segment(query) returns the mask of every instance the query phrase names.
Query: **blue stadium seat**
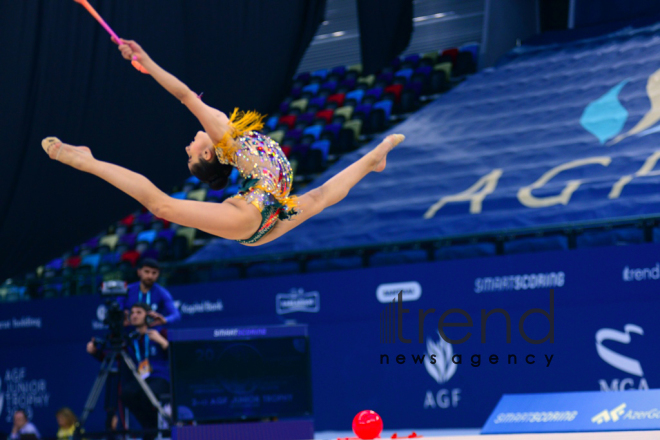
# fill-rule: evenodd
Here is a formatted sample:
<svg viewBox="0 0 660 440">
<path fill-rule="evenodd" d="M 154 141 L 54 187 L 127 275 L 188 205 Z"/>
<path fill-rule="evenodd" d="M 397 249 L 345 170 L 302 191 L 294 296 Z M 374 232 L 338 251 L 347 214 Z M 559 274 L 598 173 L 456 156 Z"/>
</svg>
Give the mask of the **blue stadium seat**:
<svg viewBox="0 0 660 440">
<path fill-rule="evenodd" d="M 224 190 L 227 195 L 234 195 L 238 193 L 239 189 L 239 185 L 236 184 L 226 187 L 225 190 Z"/>
<path fill-rule="evenodd" d="M 311 76 L 314 77 L 319 77 L 324 79 L 327 77 L 328 73 L 328 69 L 320 69 L 313 72 L 312 72 Z"/>
<path fill-rule="evenodd" d="M 316 141 L 319 139 L 324 127 L 319 125 L 312 125 L 314 126 L 307 127 L 303 132 L 303 137 L 307 135 L 312 135 Z"/>
<path fill-rule="evenodd" d="M 143 242 L 152 243 L 155 239 L 157 235 L 157 231 L 153 230 L 148 230 L 140 233 L 137 237 L 137 241 L 138 243 Z"/>
<path fill-rule="evenodd" d="M 393 105 L 392 101 L 388 100 L 384 100 L 384 101 L 377 102 L 373 107 L 373 111 L 381 109 L 384 112 L 386 120 L 389 120 L 392 110 Z"/>
<path fill-rule="evenodd" d="M 345 99 L 344 105 L 347 106 L 349 105 L 354 107 L 361 103 L 362 100 L 365 93 L 364 90 L 354 90 L 346 94 Z"/>
<path fill-rule="evenodd" d="M 190 177 L 186 179 L 186 183 L 190 183 L 194 185 L 197 185 L 201 183 L 199 179 L 197 177 L 193 176 Z"/>
<path fill-rule="evenodd" d="M 270 116 L 266 121 L 265 126 L 269 128 L 271 130 L 275 130 L 279 120 L 279 117 L 277 116 Z"/>
<path fill-rule="evenodd" d="M 471 53 L 474 62 L 476 63 L 478 62 L 479 44 L 477 43 L 470 43 L 472 44 L 467 44 L 459 48 L 460 53 L 461 52 L 467 52 Z"/>
<path fill-rule="evenodd" d="M 183 191 L 179 191 L 172 194 L 171 195 L 172 198 L 178 199 L 185 200 L 186 198 L 187 193 Z"/>
<path fill-rule="evenodd" d="M 98 267 L 101 260 L 101 255 L 97 254 L 91 254 L 84 256 L 81 261 L 80 266 L 87 266 L 91 267 L 94 271 L 96 271 Z"/>
<path fill-rule="evenodd" d="M 240 174 L 237 168 L 233 168 L 230 174 L 229 179 L 229 183 L 231 184 L 235 184 L 238 180 L 240 178 Z"/>
<path fill-rule="evenodd" d="M 313 96 L 317 95 L 318 92 L 321 86 L 317 83 L 313 84 L 310 84 L 302 88 L 302 96 L 309 95 L 310 97 Z"/>
<path fill-rule="evenodd" d="M 405 82 L 408 82 L 413 74 L 413 70 L 411 68 L 407 68 L 399 71 L 395 73 L 395 77 L 398 77 L 405 78 Z"/>
<path fill-rule="evenodd" d="M 319 140 L 311 144 L 310 150 L 317 150 L 321 152 L 322 154 L 324 164 L 326 160 L 329 153 L 330 148 L 331 144 L 329 140 Z"/>
</svg>

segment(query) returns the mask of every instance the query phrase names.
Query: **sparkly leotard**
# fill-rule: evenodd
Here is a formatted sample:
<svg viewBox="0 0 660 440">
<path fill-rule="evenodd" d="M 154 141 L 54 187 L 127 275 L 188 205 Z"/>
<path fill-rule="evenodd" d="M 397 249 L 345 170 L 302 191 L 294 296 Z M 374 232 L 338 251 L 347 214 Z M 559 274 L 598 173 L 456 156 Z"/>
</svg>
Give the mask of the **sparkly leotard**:
<svg viewBox="0 0 660 440">
<path fill-rule="evenodd" d="M 259 228 L 253 236 L 246 240 L 235 240 L 240 243 L 247 244 L 255 243 L 269 232 L 275 225 L 278 219 L 283 220 L 289 219 L 299 213 L 296 196 L 289 196 L 293 180 L 293 173 L 289 162 L 277 143 L 267 136 L 257 132 L 264 125 L 260 122 L 264 117 L 254 112 L 240 113 L 235 109 L 229 121 L 231 129 L 214 148 L 220 163 L 230 165 L 238 169 L 241 176 L 245 179 L 238 194 L 234 197 L 243 199 L 257 207 L 262 215 L 262 222 Z"/>
</svg>

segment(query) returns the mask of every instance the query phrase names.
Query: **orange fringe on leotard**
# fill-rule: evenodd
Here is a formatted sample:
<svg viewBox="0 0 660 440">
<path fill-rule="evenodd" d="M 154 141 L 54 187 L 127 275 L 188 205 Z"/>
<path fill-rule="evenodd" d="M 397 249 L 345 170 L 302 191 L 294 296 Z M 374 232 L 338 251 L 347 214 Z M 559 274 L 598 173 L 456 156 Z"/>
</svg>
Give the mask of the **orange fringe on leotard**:
<svg viewBox="0 0 660 440">
<path fill-rule="evenodd" d="M 235 108 L 229 120 L 229 124 L 230 128 L 225 133 L 222 139 L 213 148 L 220 149 L 228 159 L 232 158 L 235 153 L 240 149 L 240 145 L 232 141 L 250 131 L 257 131 L 263 129 L 263 119 L 266 117 L 254 111 L 249 111 L 245 112 Z"/>
</svg>

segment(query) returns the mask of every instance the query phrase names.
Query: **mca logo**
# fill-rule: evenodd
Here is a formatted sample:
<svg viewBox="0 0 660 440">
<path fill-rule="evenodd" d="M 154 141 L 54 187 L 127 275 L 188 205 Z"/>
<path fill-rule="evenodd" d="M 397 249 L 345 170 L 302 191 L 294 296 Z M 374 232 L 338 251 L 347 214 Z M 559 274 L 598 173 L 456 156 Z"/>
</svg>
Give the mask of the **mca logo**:
<svg viewBox="0 0 660 440">
<path fill-rule="evenodd" d="M 602 145 L 612 146 L 626 138 L 634 135 L 643 136 L 660 131 L 660 127 L 653 127 L 660 119 L 660 69 L 649 76 L 646 87 L 646 92 L 651 104 L 651 108 L 635 126 L 625 133 L 620 133 L 629 117 L 629 113 L 619 100 L 619 93 L 630 80 L 626 79 L 615 86 L 602 96 L 588 105 L 581 116 L 580 123 L 584 129 L 594 135 Z"/>
<path fill-rule="evenodd" d="M 609 411 L 605 410 L 596 415 L 591 419 L 592 423 L 600 424 L 605 423 L 612 421 L 613 422 L 617 422 L 625 412 L 626 404 L 624 403 Z"/>
<path fill-rule="evenodd" d="M 453 352 L 453 346 L 440 337 L 437 343 L 427 337 L 427 355 L 424 360 L 424 364 L 428 373 L 435 379 L 438 384 L 442 384 L 448 382 L 455 373 L 458 365 L 452 362 Z"/>
<path fill-rule="evenodd" d="M 599 357 L 605 362 L 611 366 L 625 373 L 639 378 L 638 384 L 635 384 L 635 378 L 631 377 L 620 379 L 613 379 L 609 385 L 606 379 L 599 380 L 600 387 L 601 391 L 623 391 L 629 389 L 647 390 L 649 388 L 645 378 L 641 363 L 636 359 L 618 353 L 604 343 L 609 341 L 621 344 L 629 344 L 633 341 L 632 334 L 643 336 L 644 332 L 642 328 L 634 324 L 625 324 L 623 332 L 615 329 L 607 328 L 598 329 L 595 336 L 596 342 L 596 350 Z"/>
</svg>

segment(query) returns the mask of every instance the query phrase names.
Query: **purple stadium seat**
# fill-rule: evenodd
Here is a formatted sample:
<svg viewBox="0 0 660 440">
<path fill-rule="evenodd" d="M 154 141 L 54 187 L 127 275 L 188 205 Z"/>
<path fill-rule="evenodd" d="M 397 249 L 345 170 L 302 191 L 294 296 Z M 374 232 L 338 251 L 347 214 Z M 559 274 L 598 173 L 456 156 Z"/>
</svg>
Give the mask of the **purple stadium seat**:
<svg viewBox="0 0 660 440">
<path fill-rule="evenodd" d="M 101 260 L 100 263 L 103 264 L 108 264 L 113 265 L 119 262 L 120 255 L 116 252 L 111 252 L 101 256 Z"/>
<path fill-rule="evenodd" d="M 223 199 L 222 198 L 224 194 L 224 189 L 220 190 L 215 190 L 209 189 L 207 192 L 206 196 L 206 200 L 214 199 L 219 201 Z"/>
<path fill-rule="evenodd" d="M 169 243 L 171 243 L 174 237 L 176 232 L 172 229 L 164 229 L 164 230 L 158 232 L 157 240 L 159 239 L 163 239 L 167 241 Z"/>
<path fill-rule="evenodd" d="M 327 90 L 332 93 L 334 93 L 336 90 L 338 86 L 338 83 L 335 81 L 329 81 L 321 85 L 321 90 Z"/>
<path fill-rule="evenodd" d="M 138 217 L 137 222 L 144 225 L 150 224 L 153 221 L 154 217 L 152 213 L 148 212 L 143 214 L 142 214 Z"/>
<path fill-rule="evenodd" d="M 411 67 L 416 67 L 420 60 L 420 55 L 418 54 L 407 55 L 403 60 L 403 63 L 406 64 L 406 63 L 411 65 Z"/>
<path fill-rule="evenodd" d="M 289 106 L 290 102 L 283 102 L 282 104 L 281 102 L 279 109 L 281 113 L 287 113 L 289 109 Z"/>
<path fill-rule="evenodd" d="M 309 112 L 298 116 L 298 122 L 302 122 L 307 124 L 308 125 L 312 124 L 314 121 L 316 117 L 314 112 Z"/>
<path fill-rule="evenodd" d="M 294 130 L 290 130 L 286 133 L 285 138 L 290 139 L 299 140 L 302 135 L 302 130 L 296 129 L 292 129 Z"/>
<path fill-rule="evenodd" d="M 372 99 L 379 100 L 381 97 L 383 93 L 383 88 L 377 87 L 367 90 L 364 96 L 363 101 L 367 99 L 368 97 L 372 97 Z"/>
<path fill-rule="evenodd" d="M 158 260 L 160 259 L 160 253 L 157 249 L 150 248 L 141 254 L 142 258 L 146 259 L 148 258 Z"/>
<path fill-rule="evenodd" d="M 308 72 L 303 72 L 299 74 L 298 74 L 295 79 L 297 81 L 301 81 L 306 83 L 310 80 L 311 76 L 312 75 Z"/>
<path fill-rule="evenodd" d="M 95 237 L 85 242 L 85 246 L 91 249 L 98 247 L 100 239 L 98 238 L 100 237 Z"/>
<path fill-rule="evenodd" d="M 391 83 L 394 77 L 394 74 L 391 72 L 383 72 L 376 77 L 377 81 L 383 81 L 389 84 Z"/>
<path fill-rule="evenodd" d="M 351 78 L 343 80 L 340 84 L 340 87 L 345 88 L 347 88 L 351 90 L 356 86 L 356 79 Z"/>
<path fill-rule="evenodd" d="M 315 111 L 321 110 L 325 105 L 326 101 L 326 97 L 324 96 L 319 96 L 309 100 L 307 108 L 311 111 L 310 107 L 311 108 L 316 108 L 317 110 Z"/>
<path fill-rule="evenodd" d="M 339 75 L 342 77 L 346 74 L 346 67 L 344 66 L 340 66 L 333 68 L 331 71 L 331 73 Z"/>
<path fill-rule="evenodd" d="M 325 126 L 324 130 L 321 136 L 322 139 L 328 139 L 332 141 L 335 141 L 338 137 L 342 127 L 342 124 L 336 123 L 332 123 L 334 124 L 329 124 Z"/>
<path fill-rule="evenodd" d="M 62 269 L 63 265 L 63 260 L 60 258 L 56 258 L 50 262 L 45 265 L 45 269 L 55 270 L 59 270 Z"/>
<path fill-rule="evenodd" d="M 371 105 L 367 104 L 361 104 L 355 108 L 354 115 L 354 119 L 358 119 L 357 116 L 360 115 L 364 115 L 364 117 L 368 116 L 371 111 L 372 107 Z"/>
<path fill-rule="evenodd" d="M 137 234 L 133 233 L 129 234 L 125 234 L 120 237 L 118 242 L 119 244 L 123 244 L 129 247 L 133 247 L 134 246 L 136 242 Z"/>
</svg>

